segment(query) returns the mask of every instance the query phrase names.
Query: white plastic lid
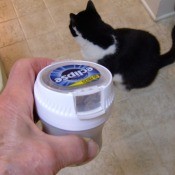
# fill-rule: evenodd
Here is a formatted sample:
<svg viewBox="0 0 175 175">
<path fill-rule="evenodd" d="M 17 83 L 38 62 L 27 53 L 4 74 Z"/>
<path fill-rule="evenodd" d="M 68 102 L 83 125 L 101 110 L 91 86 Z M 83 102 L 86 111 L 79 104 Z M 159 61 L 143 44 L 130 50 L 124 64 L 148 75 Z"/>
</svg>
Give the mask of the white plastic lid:
<svg viewBox="0 0 175 175">
<path fill-rule="evenodd" d="M 98 64 L 92 62 L 75 60 L 76 61 L 72 61 L 56 62 L 46 67 L 40 71 L 37 77 L 34 87 L 34 93 L 36 106 L 38 114 L 40 119 L 51 125 L 60 129 L 72 131 L 78 131 L 90 129 L 99 126 L 107 120 L 109 116 L 105 113 L 109 111 L 112 104 L 114 97 L 113 85 L 112 80 L 112 76 L 108 69 Z"/>
</svg>

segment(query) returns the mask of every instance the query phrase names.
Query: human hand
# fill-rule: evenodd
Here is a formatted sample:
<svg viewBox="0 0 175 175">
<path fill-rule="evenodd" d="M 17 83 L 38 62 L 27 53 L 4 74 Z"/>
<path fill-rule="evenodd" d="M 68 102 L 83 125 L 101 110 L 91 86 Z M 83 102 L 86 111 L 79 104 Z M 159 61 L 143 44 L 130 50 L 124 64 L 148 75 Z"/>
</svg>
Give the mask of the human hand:
<svg viewBox="0 0 175 175">
<path fill-rule="evenodd" d="M 33 109 L 34 104 L 33 91 L 33 87 L 36 76 L 41 69 L 46 66 L 52 62 L 52 60 L 43 58 L 37 59 L 23 59 L 17 62 L 13 67 L 11 72 L 6 86 L 4 90 L 0 96 L 0 174 L 3 175 L 51 175 L 55 174 L 62 168 L 71 165 L 79 164 L 94 158 L 98 150 L 98 146 L 91 140 L 87 142 L 77 136 L 54 136 L 48 135 L 41 131 L 33 122 L 34 118 Z"/>
</svg>

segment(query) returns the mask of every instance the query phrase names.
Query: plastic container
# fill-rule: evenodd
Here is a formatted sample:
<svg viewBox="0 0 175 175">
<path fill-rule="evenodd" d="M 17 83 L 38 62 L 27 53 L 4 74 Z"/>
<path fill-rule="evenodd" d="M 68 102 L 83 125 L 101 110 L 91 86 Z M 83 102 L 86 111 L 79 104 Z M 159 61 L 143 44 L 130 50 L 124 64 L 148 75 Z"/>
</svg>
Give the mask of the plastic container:
<svg viewBox="0 0 175 175">
<path fill-rule="evenodd" d="M 42 122 L 44 131 L 49 134 L 56 135 L 60 135 L 75 134 L 87 138 L 91 138 L 98 143 L 100 148 L 102 143 L 102 132 L 103 126 L 110 116 L 111 107 L 113 102 L 114 96 L 112 77 L 111 73 L 104 67 L 98 64 L 91 62 L 75 60 L 76 61 L 71 61 L 57 62 L 46 67 L 40 71 L 37 77 L 34 87 L 34 93 L 37 112 Z"/>
</svg>

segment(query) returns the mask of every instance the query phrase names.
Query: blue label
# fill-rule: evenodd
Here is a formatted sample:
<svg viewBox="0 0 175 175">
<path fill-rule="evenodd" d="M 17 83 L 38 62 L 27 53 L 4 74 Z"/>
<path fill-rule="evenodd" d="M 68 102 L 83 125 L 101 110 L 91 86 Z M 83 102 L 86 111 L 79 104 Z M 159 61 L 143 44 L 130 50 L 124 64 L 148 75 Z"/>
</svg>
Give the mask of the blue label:
<svg viewBox="0 0 175 175">
<path fill-rule="evenodd" d="M 90 66 L 84 65 L 67 65 L 58 68 L 52 71 L 50 75 L 50 79 L 55 83 L 60 86 L 69 86 L 74 87 L 84 85 L 90 83 L 90 82 L 98 80 L 100 77 L 100 72 L 94 68 Z"/>
</svg>

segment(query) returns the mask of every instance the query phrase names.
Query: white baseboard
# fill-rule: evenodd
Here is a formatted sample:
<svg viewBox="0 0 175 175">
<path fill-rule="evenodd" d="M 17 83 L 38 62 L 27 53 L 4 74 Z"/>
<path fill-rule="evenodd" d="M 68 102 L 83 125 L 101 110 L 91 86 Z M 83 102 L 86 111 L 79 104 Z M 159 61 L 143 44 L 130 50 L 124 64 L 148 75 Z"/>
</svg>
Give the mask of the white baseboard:
<svg viewBox="0 0 175 175">
<path fill-rule="evenodd" d="M 146 0 L 141 0 L 141 1 L 148 12 L 153 19 L 154 21 L 158 21 L 169 17 L 175 15 L 175 10 L 174 12 L 170 12 L 170 13 L 159 16 L 155 16 L 155 15 L 152 11 L 151 9 L 145 1 Z"/>
<path fill-rule="evenodd" d="M 175 15 L 175 12 L 172 12 L 158 17 L 154 20 L 157 21 L 170 17 Z"/>
</svg>

